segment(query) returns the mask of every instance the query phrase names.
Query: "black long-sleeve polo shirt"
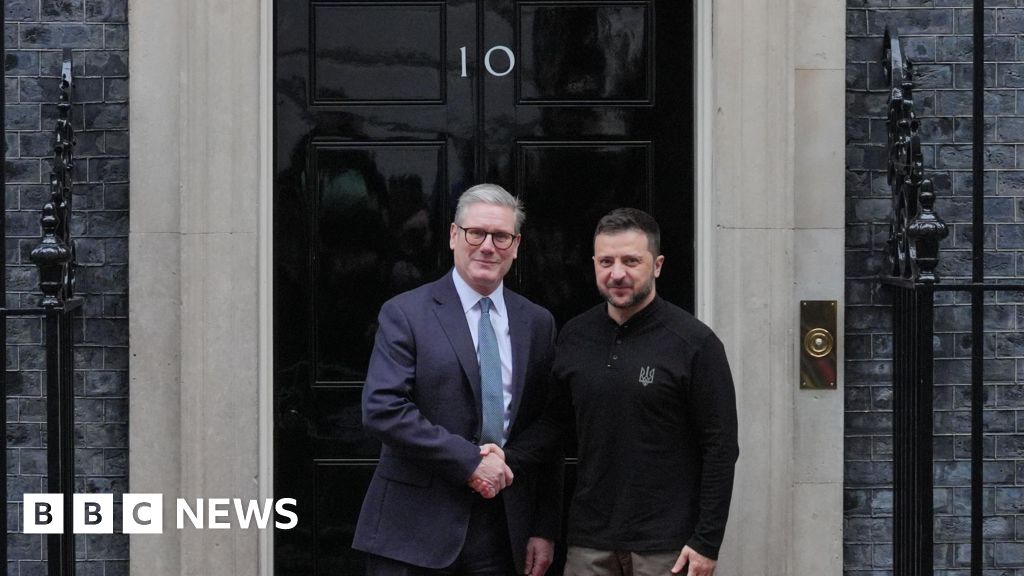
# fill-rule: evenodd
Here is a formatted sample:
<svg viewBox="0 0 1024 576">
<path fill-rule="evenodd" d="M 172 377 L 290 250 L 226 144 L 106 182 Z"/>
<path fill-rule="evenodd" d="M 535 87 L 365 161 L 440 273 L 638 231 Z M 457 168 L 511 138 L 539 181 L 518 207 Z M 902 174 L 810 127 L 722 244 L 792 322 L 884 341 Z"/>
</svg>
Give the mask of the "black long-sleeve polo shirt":
<svg viewBox="0 0 1024 576">
<path fill-rule="evenodd" d="M 607 550 L 651 551 L 678 550 L 687 544 L 703 555 L 716 560 L 726 526 L 738 450 L 735 392 L 723 345 L 711 330 L 685 311 L 657 297 L 652 303 L 620 326 L 608 316 L 606 304 L 599 305 L 568 322 L 559 336 L 553 374 L 557 398 L 534 439 L 544 438 L 538 445 L 528 441 L 520 447 L 527 452 L 540 445 L 539 455 L 575 420 L 579 459 L 576 488 L 569 517 L 569 544 Z M 519 458 L 518 447 L 512 445 L 513 458 Z"/>
</svg>

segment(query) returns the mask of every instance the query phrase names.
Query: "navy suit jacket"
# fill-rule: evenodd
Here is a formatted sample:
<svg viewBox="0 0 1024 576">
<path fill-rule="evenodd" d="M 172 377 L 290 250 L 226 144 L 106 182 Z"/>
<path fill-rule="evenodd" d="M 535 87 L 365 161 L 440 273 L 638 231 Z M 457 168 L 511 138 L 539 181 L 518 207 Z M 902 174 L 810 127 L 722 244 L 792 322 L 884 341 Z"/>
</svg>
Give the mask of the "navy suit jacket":
<svg viewBox="0 0 1024 576">
<path fill-rule="evenodd" d="M 363 504 L 352 545 L 356 549 L 426 568 L 442 568 L 452 564 L 463 547 L 472 506 L 482 498 L 466 485 L 481 459 L 479 453 L 481 392 L 478 360 L 465 314 L 452 279 L 453 270 L 443 278 L 397 296 L 383 305 L 362 399 L 364 428 L 383 443 L 380 458 Z M 555 325 L 550 312 L 506 288 L 504 292 L 512 347 L 512 377 L 511 424 L 509 440 L 540 415 L 548 398 L 548 380 L 554 353 Z M 504 499 L 513 556 L 518 570 L 522 574 L 527 540 L 531 535 L 555 539 L 561 523 L 561 459 L 547 467 L 516 476 L 512 485 L 498 496 Z"/>
</svg>

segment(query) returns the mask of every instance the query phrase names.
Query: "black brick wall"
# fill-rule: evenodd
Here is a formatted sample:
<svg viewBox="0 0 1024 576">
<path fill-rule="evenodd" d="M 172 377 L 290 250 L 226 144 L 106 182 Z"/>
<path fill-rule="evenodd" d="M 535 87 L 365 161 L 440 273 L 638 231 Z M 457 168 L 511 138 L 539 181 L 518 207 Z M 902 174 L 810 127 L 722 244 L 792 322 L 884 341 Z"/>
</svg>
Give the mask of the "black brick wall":
<svg viewBox="0 0 1024 576">
<path fill-rule="evenodd" d="M 6 144 L 7 305 L 14 307 L 35 305 L 39 293 L 36 273 L 27 256 L 40 237 L 39 211 L 47 195 L 62 48 L 72 48 L 74 61 L 73 123 L 77 132 L 73 230 L 77 239 L 79 292 L 84 299 L 83 319 L 75 326 L 76 456 L 76 492 L 123 492 L 127 489 L 128 405 L 127 351 L 128 181 L 128 49 L 127 0 L 6 0 L 5 58 Z M 41 536 L 19 534 L 22 493 L 45 491 L 45 400 L 40 371 L 43 367 L 42 326 L 38 319 L 11 319 L 8 326 L 7 469 L 9 548 L 7 574 L 18 576 L 44 574 L 44 549 Z M 78 573 L 85 576 L 128 574 L 128 538 L 118 535 L 77 536 Z"/>
<path fill-rule="evenodd" d="M 870 280 L 885 270 L 883 250 L 888 233 L 889 190 L 885 177 L 885 123 L 887 88 L 879 62 L 885 25 L 895 26 L 902 36 L 904 53 L 917 63 L 915 100 L 923 137 L 926 173 L 936 183 L 938 213 L 951 225 L 951 236 L 944 242 L 940 272 L 946 281 L 970 276 L 971 261 L 972 49 L 973 17 L 970 0 L 847 0 L 847 273 L 845 476 L 845 570 L 847 575 L 892 574 L 891 322 L 888 295 Z M 1024 576 L 1024 384 L 1024 296 L 989 295 L 985 318 L 986 423 L 985 462 L 985 574 Z M 1024 7 L 1014 0 L 988 0 L 984 15 L 986 30 L 986 203 L 986 274 L 992 281 L 1018 279 L 1024 275 L 1024 95 Z M 968 573 L 970 518 L 970 297 L 942 293 L 937 296 L 935 351 L 935 558 L 936 574 L 950 576 Z"/>
</svg>

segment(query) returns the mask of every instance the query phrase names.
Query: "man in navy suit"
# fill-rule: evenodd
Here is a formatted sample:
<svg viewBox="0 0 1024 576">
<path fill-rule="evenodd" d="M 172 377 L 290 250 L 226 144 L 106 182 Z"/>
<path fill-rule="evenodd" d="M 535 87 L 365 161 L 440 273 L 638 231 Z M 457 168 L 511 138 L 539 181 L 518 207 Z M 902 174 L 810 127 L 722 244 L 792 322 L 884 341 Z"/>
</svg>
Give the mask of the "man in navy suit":
<svg viewBox="0 0 1024 576">
<path fill-rule="evenodd" d="M 364 500 L 352 547 L 367 552 L 367 574 L 380 576 L 444 574 L 502 576 L 513 574 L 543 575 L 550 564 L 561 513 L 561 462 L 514 478 L 499 447 L 538 417 L 548 399 L 546 384 L 553 358 L 555 326 L 551 313 L 504 287 L 503 279 L 517 256 L 524 213 L 518 200 L 499 186 L 484 183 L 467 190 L 460 198 L 449 236 L 455 267 L 441 279 L 397 296 L 383 305 L 363 395 L 363 420 L 366 430 L 382 442 L 380 460 Z"/>
</svg>

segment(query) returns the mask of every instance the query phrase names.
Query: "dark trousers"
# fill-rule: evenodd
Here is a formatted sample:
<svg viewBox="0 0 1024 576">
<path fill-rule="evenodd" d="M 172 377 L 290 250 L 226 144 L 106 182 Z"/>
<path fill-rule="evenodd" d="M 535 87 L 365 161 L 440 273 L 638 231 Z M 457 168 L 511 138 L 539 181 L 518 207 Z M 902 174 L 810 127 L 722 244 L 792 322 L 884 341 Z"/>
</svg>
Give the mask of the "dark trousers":
<svg viewBox="0 0 1024 576">
<path fill-rule="evenodd" d="M 473 507 L 469 523 L 465 542 L 460 553 L 452 565 L 442 569 L 430 569 L 412 565 L 373 554 L 368 555 L 366 562 L 366 576 L 514 576 L 515 572 L 502 497 L 489 500 L 483 500 Z"/>
</svg>

